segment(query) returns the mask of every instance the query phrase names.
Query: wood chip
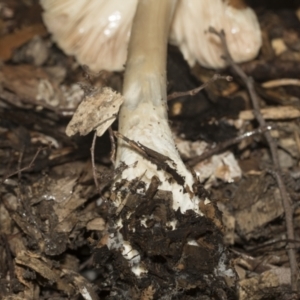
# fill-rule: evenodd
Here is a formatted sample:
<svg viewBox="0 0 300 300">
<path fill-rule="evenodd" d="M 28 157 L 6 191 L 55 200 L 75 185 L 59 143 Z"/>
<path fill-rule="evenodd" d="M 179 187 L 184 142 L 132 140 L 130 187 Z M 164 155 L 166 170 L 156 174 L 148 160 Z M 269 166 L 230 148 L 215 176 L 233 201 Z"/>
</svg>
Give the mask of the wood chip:
<svg viewBox="0 0 300 300">
<path fill-rule="evenodd" d="M 270 119 L 277 120 L 290 119 L 294 119 L 300 117 L 300 110 L 294 107 L 290 106 L 281 106 L 277 107 L 270 107 L 262 109 L 261 108 L 261 112 L 264 118 L 265 119 L 269 120 Z M 246 120 L 252 120 L 255 118 L 252 110 L 248 110 L 244 111 L 241 111 L 239 115 L 239 119 Z"/>
<path fill-rule="evenodd" d="M 105 227 L 106 223 L 104 219 L 99 217 L 100 218 L 96 218 L 88 222 L 86 226 L 87 230 L 96 230 L 101 231 L 105 229 Z"/>
<path fill-rule="evenodd" d="M 281 38 L 275 38 L 277 39 L 273 39 L 271 42 L 272 47 L 276 55 L 278 56 L 287 50 L 287 48 L 284 42 Z"/>
</svg>

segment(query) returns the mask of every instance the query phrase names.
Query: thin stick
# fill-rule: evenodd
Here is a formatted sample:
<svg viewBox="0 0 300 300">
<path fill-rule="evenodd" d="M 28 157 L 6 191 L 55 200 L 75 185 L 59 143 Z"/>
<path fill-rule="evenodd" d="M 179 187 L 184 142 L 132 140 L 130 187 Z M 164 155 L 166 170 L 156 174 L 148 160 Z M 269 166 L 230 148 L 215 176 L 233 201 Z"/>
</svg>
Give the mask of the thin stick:
<svg viewBox="0 0 300 300">
<path fill-rule="evenodd" d="M 154 150 L 147 147 L 139 142 L 136 142 L 128 138 L 119 132 L 113 132 L 116 137 L 121 139 L 127 143 L 128 145 L 142 156 L 154 164 L 158 167 L 164 170 L 171 175 L 172 175 L 174 180 L 179 184 L 183 186 L 184 184 L 184 178 L 177 172 L 176 168 L 176 164 L 173 160 L 166 156 Z"/>
<path fill-rule="evenodd" d="M 35 154 L 28 166 L 21 168 L 21 170 L 18 166 L 18 170 L 6 176 L 2 181 L 3 182 L 5 182 L 5 180 L 17 174 L 18 174 L 19 180 L 21 175 L 21 174 L 23 171 L 31 169 L 34 165 L 34 162 L 39 154 L 42 150 L 46 149 L 46 147 L 40 147 Z M 19 160 L 18 165 L 20 165 L 20 157 Z"/>
<path fill-rule="evenodd" d="M 274 88 L 284 86 L 289 86 L 291 85 L 296 86 L 300 86 L 300 81 L 299 79 L 289 78 L 280 78 L 282 79 L 277 79 L 268 81 L 261 84 L 262 87 L 265 88 L 269 89 L 270 88 Z"/>
<path fill-rule="evenodd" d="M 199 156 L 193 157 L 186 161 L 186 164 L 190 167 L 192 167 L 201 162 L 214 155 L 223 151 L 229 147 L 240 142 L 245 139 L 253 136 L 261 134 L 267 131 L 272 129 L 270 125 L 265 128 L 259 128 L 253 131 L 250 131 L 231 139 L 219 144 L 215 147 L 207 150 Z"/>
<path fill-rule="evenodd" d="M 10 292 L 11 292 L 13 288 L 13 284 L 12 283 L 16 276 L 15 273 L 15 269 L 13 260 L 9 244 L 8 238 L 5 234 L 1 234 L 0 237 L 1 244 L 2 244 L 6 255 L 6 259 L 5 262 L 8 267 L 8 268 L 10 279 L 9 283 L 10 282 L 9 286 Z"/>
<path fill-rule="evenodd" d="M 284 209 L 287 233 L 287 239 L 290 241 L 294 241 L 295 239 L 294 229 L 293 222 L 293 211 L 290 198 L 288 194 L 283 180 L 281 174 L 281 169 L 278 156 L 277 145 L 275 141 L 268 130 L 264 134 L 265 137 L 269 146 L 274 166 L 274 176 L 277 182 L 280 191 L 282 203 Z M 255 91 L 254 84 L 252 78 L 248 77 L 245 73 L 233 60 L 228 49 L 224 31 L 219 32 L 210 26 L 209 30 L 211 33 L 216 35 L 220 38 L 225 54 L 224 58 L 227 62 L 232 68 L 241 78 L 244 82 L 246 86 L 252 102 L 253 108 L 253 112 L 258 122 L 261 127 L 266 127 L 267 124 L 262 115 L 260 111 L 259 102 L 258 97 Z M 287 249 L 289 260 L 291 272 L 291 286 L 293 292 L 297 292 L 297 281 L 298 275 L 297 262 L 294 243 L 292 242 L 288 242 Z"/>
<path fill-rule="evenodd" d="M 286 243 L 290 242 L 300 244 L 300 240 L 291 240 L 293 241 L 286 239 L 281 239 L 280 237 L 280 239 L 272 241 L 268 241 L 262 244 L 253 246 L 247 246 L 244 248 L 248 251 L 256 251 L 262 248 L 268 247 L 271 246 L 282 243 Z M 300 245 L 297 247 L 298 249 L 300 246 Z"/>
<path fill-rule="evenodd" d="M 93 176 L 96 188 L 99 193 L 100 193 L 100 189 L 99 184 L 97 177 L 97 172 L 95 162 L 95 148 L 97 135 L 97 131 L 95 131 L 93 138 L 92 144 L 90 149 L 91 153 L 91 159 L 93 172 Z"/>
<path fill-rule="evenodd" d="M 19 182 L 21 179 L 21 173 L 22 175 L 21 167 L 24 154 L 25 148 L 24 146 L 23 146 L 20 153 L 18 161 L 18 178 Z"/>
<path fill-rule="evenodd" d="M 213 82 L 220 79 L 224 79 L 228 81 L 232 81 L 232 77 L 230 76 L 224 76 L 220 74 L 216 74 L 207 81 L 200 86 L 194 89 L 188 91 L 182 92 L 175 92 L 167 96 L 167 100 L 169 101 L 179 97 L 186 96 L 194 96 Z"/>
<path fill-rule="evenodd" d="M 111 148 L 110 159 L 113 165 L 115 165 L 115 159 L 116 149 L 116 145 L 114 137 L 114 133 L 111 127 L 111 125 L 108 129 L 110 139 L 111 143 Z"/>
</svg>

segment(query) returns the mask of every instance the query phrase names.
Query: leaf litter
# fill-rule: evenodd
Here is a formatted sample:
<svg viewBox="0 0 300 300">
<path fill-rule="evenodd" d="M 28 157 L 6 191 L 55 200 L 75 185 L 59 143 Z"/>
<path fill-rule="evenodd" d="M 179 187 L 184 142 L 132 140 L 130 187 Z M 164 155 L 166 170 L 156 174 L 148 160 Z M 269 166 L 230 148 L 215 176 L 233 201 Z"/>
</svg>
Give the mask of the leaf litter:
<svg viewBox="0 0 300 300">
<path fill-rule="evenodd" d="M 119 93 L 122 80 L 121 74 L 108 73 L 96 75 L 84 101 L 84 92 L 79 82 L 85 81 L 82 70 L 72 58 L 63 55 L 45 35 L 38 17 L 31 24 L 15 12 L 19 9 L 33 12 L 38 16 L 40 12 L 24 1 L 11 1 L 11 8 L 6 1 L 1 1 L 1 38 L 4 53 L 9 53 L 0 70 L 1 93 L 0 105 L 0 174 L 2 178 L 0 212 L 0 295 L 5 299 L 129 299 L 164 299 L 225 299 L 224 293 L 231 299 L 296 299 L 292 292 L 289 259 L 286 248 L 292 241 L 295 249 L 299 248 L 300 213 L 298 204 L 300 187 L 299 163 L 299 107 L 300 91 L 298 86 L 268 84 L 275 79 L 299 77 L 299 34 L 295 17 L 295 8 L 287 6 L 285 11 L 266 8 L 259 16 L 265 40 L 263 48 L 257 60 L 242 65 L 243 70 L 254 78 L 265 117 L 271 120 L 271 135 L 278 143 L 280 164 L 283 170 L 282 175 L 294 210 L 293 226 L 296 234 L 294 242 L 287 237 L 279 189 L 271 173 L 272 165 L 268 148 L 262 135 L 251 136 L 226 149 L 233 159 L 232 165 L 222 159 L 218 161 L 219 172 L 210 168 L 207 177 L 201 175 L 202 168 L 197 169 L 199 178 L 209 189 L 208 193 L 201 184 L 197 187 L 203 198 L 209 196 L 212 202 L 204 208 L 206 217 L 196 221 L 192 215 L 182 216 L 175 231 L 169 230 L 173 215 L 170 195 L 159 190 L 159 184 L 154 184 L 143 199 L 139 194 L 143 187 L 139 181 L 123 184 L 124 202 L 117 213 L 110 202 L 116 195 L 110 188 L 115 174 L 123 170 L 113 170 L 110 161 L 109 137 L 105 132 L 109 126 L 115 127 L 114 121 L 123 100 Z M 179 149 L 187 160 L 193 158 L 216 145 L 257 128 L 247 94 L 234 74 L 230 74 L 233 78 L 232 82 L 213 82 L 203 92 L 192 97 L 188 94 L 169 101 L 174 131 L 184 142 Z M 125 221 L 123 233 L 142 253 L 151 276 L 138 282 L 121 254 L 103 246 L 117 214 Z M 169 49 L 168 76 L 170 93 L 197 89 L 200 81 L 208 81 L 214 73 L 197 66 L 191 72 L 178 57 L 176 50 Z M 229 289 L 215 277 L 210 277 L 219 259 L 216 248 L 224 242 L 230 251 L 233 265 L 237 276 L 238 290 L 236 283 Z M 94 129 L 99 137 L 95 151 L 95 173 L 90 162 L 91 133 Z M 23 23 L 27 38 L 15 45 L 18 25 Z M 74 136 L 70 140 L 64 134 L 71 115 L 78 118 L 68 132 Z M 229 181 L 223 180 L 232 166 L 238 166 L 239 176 L 232 175 Z M 196 252 L 193 245 L 184 246 L 189 238 L 196 238 L 201 250 Z M 38 60 L 30 59 L 37 49 L 37 45 L 46 52 Z M 27 28 L 38 28 L 39 39 L 29 36 Z M 80 102 L 80 112 L 88 122 L 81 122 L 74 112 Z M 215 158 L 207 156 L 205 164 L 213 164 Z M 99 191 L 94 184 L 94 175 L 99 180 Z M 142 219 L 153 234 L 140 225 Z M 97 116 L 95 111 L 100 111 L 102 116 Z M 299 262 L 299 250 L 296 254 Z"/>
</svg>

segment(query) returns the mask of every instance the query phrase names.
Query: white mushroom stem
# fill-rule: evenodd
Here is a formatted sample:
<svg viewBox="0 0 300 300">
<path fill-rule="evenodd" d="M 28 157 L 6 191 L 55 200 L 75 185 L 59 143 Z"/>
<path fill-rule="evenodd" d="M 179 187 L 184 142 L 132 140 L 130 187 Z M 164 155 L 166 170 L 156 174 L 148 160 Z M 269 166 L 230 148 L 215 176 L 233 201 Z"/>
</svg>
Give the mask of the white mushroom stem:
<svg viewBox="0 0 300 300">
<path fill-rule="evenodd" d="M 171 175 L 162 170 L 157 170 L 157 166 L 141 156 L 122 140 L 119 140 L 117 156 L 117 165 L 124 161 L 129 167 L 122 173 L 122 178 L 129 180 L 142 176 L 142 181 L 148 184 L 154 175 L 158 176 L 162 184 L 159 188 L 173 192 L 173 207 L 176 211 L 179 207 L 183 214 L 188 208 L 198 212 L 198 202 L 192 194 L 186 191 L 192 191 L 193 177 L 184 165 L 175 146 L 170 128 L 168 123 L 166 97 L 166 67 L 167 45 L 169 28 L 176 2 L 172 0 L 140 0 L 137 9 L 133 24 L 128 52 L 124 82 L 123 93 L 125 100 L 120 112 L 119 121 L 119 132 L 131 140 L 138 142 L 170 158 L 169 165 L 175 169 L 184 179 L 182 185 L 175 182 Z"/>
</svg>

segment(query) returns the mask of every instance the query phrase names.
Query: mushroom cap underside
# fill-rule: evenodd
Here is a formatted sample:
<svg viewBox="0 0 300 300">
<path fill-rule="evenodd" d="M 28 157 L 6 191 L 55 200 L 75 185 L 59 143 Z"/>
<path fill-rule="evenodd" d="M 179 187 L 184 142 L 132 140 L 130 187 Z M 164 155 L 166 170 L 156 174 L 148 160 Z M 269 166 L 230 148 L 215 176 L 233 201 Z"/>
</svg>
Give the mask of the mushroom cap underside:
<svg viewBox="0 0 300 300">
<path fill-rule="evenodd" d="M 126 61 L 128 44 L 132 23 L 138 0 L 112 0 L 108 1 L 102 0 L 41 0 L 41 4 L 44 9 L 43 18 L 45 23 L 53 37 L 54 41 L 69 55 L 74 55 L 81 65 L 86 65 L 93 71 L 107 70 L 116 71 L 123 70 Z M 261 34 L 257 17 L 251 8 L 243 6 L 239 7 L 230 5 L 228 1 L 218 0 L 179 0 L 170 30 L 170 43 L 178 46 L 186 59 L 191 66 L 198 62 L 202 65 L 209 68 L 221 68 L 225 66 L 225 61 L 221 58 L 222 52 L 221 44 L 217 37 L 208 32 L 208 28 L 211 26 L 218 30 L 224 29 L 230 53 L 236 62 L 242 62 L 253 59 L 257 54 L 261 46 Z"/>
</svg>

